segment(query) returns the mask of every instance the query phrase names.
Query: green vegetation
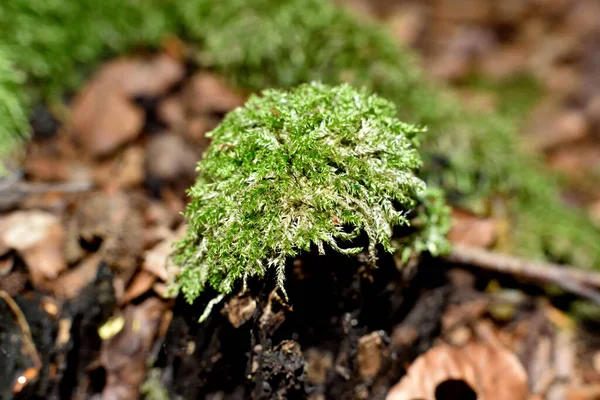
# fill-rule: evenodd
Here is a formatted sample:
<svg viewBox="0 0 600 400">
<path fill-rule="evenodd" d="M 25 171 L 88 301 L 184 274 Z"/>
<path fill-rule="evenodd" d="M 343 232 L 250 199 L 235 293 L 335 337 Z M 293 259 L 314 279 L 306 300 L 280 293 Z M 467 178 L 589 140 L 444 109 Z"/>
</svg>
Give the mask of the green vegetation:
<svg viewBox="0 0 600 400">
<path fill-rule="evenodd" d="M 323 0 L 226 0 L 217 7 L 210 0 L 134 0 L 118 1 L 13 0 L 0 3 L 0 99 L 1 153 L 14 146 L 14 140 L 27 134 L 28 128 L 24 117 L 30 104 L 41 99 L 54 98 L 64 90 L 74 88 L 99 59 L 140 45 L 156 47 L 167 32 L 177 33 L 196 45 L 196 60 L 200 66 L 217 71 L 238 86 L 252 90 L 292 87 L 305 82 L 318 81 L 332 85 L 347 82 L 393 101 L 401 120 L 428 127 L 420 150 L 424 163 L 421 175 L 430 185 L 442 187 L 456 203 L 482 213 L 488 212 L 490 203 L 501 199 L 502 208 L 512 227 L 513 245 L 505 250 L 525 256 L 571 262 L 583 267 L 600 267 L 600 233 L 578 211 L 570 210 L 560 201 L 559 186 L 554 177 L 544 172 L 536 158 L 518 148 L 512 119 L 500 116 L 484 116 L 463 110 L 455 99 L 443 89 L 428 82 L 417 67 L 411 52 L 400 48 L 385 31 L 370 23 L 360 21 Z"/>
<path fill-rule="evenodd" d="M 395 105 L 381 98 L 345 85 L 334 87 L 318 84 L 304 84 L 290 91 L 265 90 L 261 97 L 253 95 L 244 107 L 232 111 L 211 134 L 212 142 L 198 166 L 199 178 L 190 192 L 191 200 L 186 212 L 189 227 L 187 237 L 178 244 L 177 262 L 184 267 L 178 278 L 178 284 L 187 299 L 192 302 L 208 284 L 221 293 L 231 293 L 235 284 L 252 276 L 263 276 L 267 268 L 275 268 L 279 287 L 283 289 L 286 259 L 315 246 L 322 255 L 326 246 L 344 254 L 355 254 L 366 250 L 371 260 L 375 262 L 377 245 L 390 252 L 394 250 L 391 242 L 393 226 L 410 225 L 406 214 L 417 206 L 419 197 L 425 193 L 425 183 L 414 174 L 421 161 L 416 148 L 422 129 L 397 121 Z M 430 234 L 445 227 L 445 209 L 441 206 L 425 223 L 425 235 L 411 235 L 403 247 L 412 248 L 412 242 L 418 240 L 420 250 L 429 250 L 435 254 L 447 247 L 443 234 Z M 367 237 L 366 249 L 353 243 L 362 233 Z"/>
</svg>

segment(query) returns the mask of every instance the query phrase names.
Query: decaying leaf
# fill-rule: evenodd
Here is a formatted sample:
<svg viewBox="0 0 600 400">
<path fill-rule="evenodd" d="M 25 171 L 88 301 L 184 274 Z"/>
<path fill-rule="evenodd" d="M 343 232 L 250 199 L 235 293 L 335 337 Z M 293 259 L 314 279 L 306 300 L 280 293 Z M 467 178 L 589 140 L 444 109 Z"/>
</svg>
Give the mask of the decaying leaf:
<svg viewBox="0 0 600 400">
<path fill-rule="evenodd" d="M 486 248 L 491 246 L 497 238 L 497 221 L 491 218 L 481 218 L 469 212 L 457 209 L 453 209 L 452 213 L 453 225 L 448 235 L 449 240 L 453 243 Z"/>
<path fill-rule="evenodd" d="M 62 274 L 55 280 L 48 285 L 49 289 L 59 298 L 64 299 L 73 299 L 77 297 L 86 286 L 94 281 L 97 275 L 101 258 L 99 254 L 94 254 L 81 261 L 78 265 Z"/>
<path fill-rule="evenodd" d="M 106 385 L 103 391 L 102 398 L 119 399 L 132 399 L 138 397 L 139 388 L 144 378 L 145 372 L 145 363 L 165 310 L 167 306 L 157 298 L 151 298 L 138 305 L 128 305 L 124 313 L 124 325 L 117 334 L 103 342 L 101 353 L 101 362 L 107 372 Z"/>
<path fill-rule="evenodd" d="M 417 359 L 410 367 L 404 378 L 390 390 L 387 396 L 387 400 L 411 400 L 415 399 L 432 400 L 451 397 L 439 397 L 440 393 L 436 396 L 436 392 L 441 384 L 448 382 L 463 381 L 473 390 L 479 400 L 503 400 L 507 399 L 524 400 L 528 398 L 529 393 L 527 376 L 526 372 L 516 356 L 507 350 L 497 345 L 493 345 L 483 342 L 471 342 L 464 346 L 456 347 L 445 344 L 438 345 Z"/>
<path fill-rule="evenodd" d="M 54 279 L 67 267 L 62 250 L 65 236 L 64 231 L 59 218 L 49 213 L 41 211 L 18 211 L 0 218 L 0 248 L 16 250 L 24 260 L 30 272 L 32 281 L 35 285 L 39 285 L 45 280 Z"/>
<path fill-rule="evenodd" d="M 72 134 L 90 154 L 99 156 L 108 154 L 124 144 L 136 138 L 141 132 L 145 118 L 143 110 L 131 102 L 135 96 L 156 96 L 161 94 L 184 76 L 184 69 L 182 65 L 167 55 L 161 55 L 149 60 L 133 58 L 124 58 L 105 65 L 78 95 L 74 101 L 72 111 Z"/>
<path fill-rule="evenodd" d="M 255 299 L 249 296 L 242 297 L 234 297 L 226 303 L 221 311 L 223 315 L 226 315 L 230 323 L 236 328 L 238 328 L 252 318 L 256 310 L 257 304 Z"/>
<path fill-rule="evenodd" d="M 380 372 L 382 361 L 382 355 L 383 341 L 380 332 L 373 332 L 360 338 L 358 342 L 358 353 L 357 358 L 359 375 L 364 378 L 373 378 Z"/>
<path fill-rule="evenodd" d="M 171 256 L 173 252 L 173 243 L 183 237 L 186 231 L 186 225 L 182 225 L 177 231 L 171 233 L 163 240 L 145 253 L 144 260 L 142 268 L 156 276 L 164 282 L 167 282 L 172 275 L 177 273 L 178 269 L 174 263 Z"/>
</svg>

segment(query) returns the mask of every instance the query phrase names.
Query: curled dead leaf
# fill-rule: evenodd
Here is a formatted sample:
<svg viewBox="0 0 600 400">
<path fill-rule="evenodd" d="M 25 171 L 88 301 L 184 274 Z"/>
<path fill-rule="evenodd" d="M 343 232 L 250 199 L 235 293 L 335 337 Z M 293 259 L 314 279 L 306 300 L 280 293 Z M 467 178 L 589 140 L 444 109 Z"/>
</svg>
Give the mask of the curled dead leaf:
<svg viewBox="0 0 600 400">
<path fill-rule="evenodd" d="M 128 305 L 125 310 L 122 329 L 108 340 L 103 341 L 100 359 L 107 373 L 106 384 L 103 391 L 102 398 L 119 399 L 130 399 L 137 398 L 139 394 L 139 388 L 143 380 L 146 368 L 146 360 L 166 309 L 166 304 L 156 298 L 150 298 L 138 305 Z"/>
<path fill-rule="evenodd" d="M 445 344 L 438 345 L 421 356 L 412 364 L 404 378 L 390 390 L 386 398 L 388 400 L 410 400 L 414 399 L 433 400 L 440 398 L 447 398 L 435 392 L 450 384 L 464 382 L 476 395 L 479 400 L 527 399 L 529 394 L 527 374 L 517 357 L 509 351 L 499 346 L 481 342 L 471 342 L 464 346 L 456 347 Z"/>
<path fill-rule="evenodd" d="M 244 97 L 230 88 L 225 82 L 212 74 L 204 73 L 200 73 L 191 78 L 189 89 L 185 92 L 185 97 L 189 111 L 196 113 L 223 113 L 228 112 L 239 106 L 243 105 L 244 101 Z"/>
<path fill-rule="evenodd" d="M 187 228 L 183 224 L 177 231 L 172 233 L 162 241 L 145 253 L 143 265 L 143 269 L 155 275 L 164 282 L 168 281 L 171 276 L 177 273 L 178 268 L 173 261 L 171 255 L 173 251 L 172 243 L 184 237 Z"/>
<path fill-rule="evenodd" d="M 373 332 L 358 339 L 358 353 L 357 358 L 359 375 L 364 378 L 374 378 L 379 372 L 381 368 L 383 356 L 382 355 L 383 341 L 380 332 Z"/>
<path fill-rule="evenodd" d="M 449 240 L 453 243 L 485 248 L 490 247 L 495 241 L 497 237 L 497 232 L 498 226 L 497 221 L 491 218 L 481 218 L 469 212 L 453 208 L 452 213 L 453 225 L 448 235 Z"/>
<path fill-rule="evenodd" d="M 58 217 L 44 211 L 18 211 L 0 219 L 0 248 L 11 249 L 17 251 L 27 265 L 34 285 L 40 285 L 43 281 L 54 279 L 67 267 L 65 259 L 62 251 L 65 235 L 63 228 Z"/>
<path fill-rule="evenodd" d="M 226 315 L 230 323 L 236 328 L 238 328 L 252 318 L 256 310 L 257 305 L 256 300 L 249 296 L 245 296 L 243 297 L 235 297 L 233 298 L 225 304 L 221 312 L 224 315 Z"/>
<path fill-rule="evenodd" d="M 101 260 L 101 256 L 98 254 L 93 254 L 85 259 L 73 268 L 62 274 L 55 280 L 49 284 L 49 288 L 58 298 L 65 299 L 73 299 L 77 297 L 86 286 L 93 282 L 96 278 Z"/>
</svg>

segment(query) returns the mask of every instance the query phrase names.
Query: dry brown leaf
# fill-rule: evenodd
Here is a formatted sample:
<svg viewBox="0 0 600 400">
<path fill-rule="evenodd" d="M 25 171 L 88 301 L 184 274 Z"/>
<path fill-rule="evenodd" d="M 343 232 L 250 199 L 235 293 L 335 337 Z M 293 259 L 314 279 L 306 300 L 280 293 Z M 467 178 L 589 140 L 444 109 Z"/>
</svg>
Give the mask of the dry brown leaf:
<svg viewBox="0 0 600 400">
<path fill-rule="evenodd" d="M 396 9 L 391 17 L 387 19 L 387 24 L 393 33 L 395 38 L 405 45 L 410 46 L 414 45 L 424 29 L 427 15 L 427 8 L 422 3 L 407 3 L 409 4 L 401 5 Z"/>
<path fill-rule="evenodd" d="M 156 135 L 151 138 L 147 145 L 145 166 L 149 174 L 166 181 L 172 181 L 178 178 L 189 178 L 195 176 L 195 169 L 200 156 L 181 136 L 164 133 L 166 134 Z"/>
<path fill-rule="evenodd" d="M 46 286 L 59 298 L 68 300 L 76 298 L 86 286 L 95 281 L 101 259 L 100 254 L 96 253 L 88 257 L 73 268 L 62 274 L 54 281 Z"/>
<path fill-rule="evenodd" d="M 226 303 L 221 311 L 222 314 L 226 316 L 231 324 L 236 328 L 238 328 L 253 317 L 256 310 L 257 304 L 256 300 L 248 295 L 243 297 L 234 297 Z"/>
<path fill-rule="evenodd" d="M 587 120 L 584 113 L 578 110 L 563 110 L 560 104 L 555 101 L 551 100 L 540 105 L 534 112 L 531 118 L 527 131 L 533 141 L 536 148 L 543 151 L 562 146 L 567 143 L 576 141 L 586 136 L 589 128 Z"/>
<path fill-rule="evenodd" d="M 476 394 L 478 400 L 524 400 L 528 398 L 529 392 L 526 372 L 516 356 L 507 350 L 498 346 L 480 342 L 473 342 L 461 347 L 454 347 L 447 344 L 441 344 L 428 351 L 414 362 L 403 379 L 391 389 L 387 396 L 387 400 L 411 400 L 415 399 L 436 400 L 436 390 L 441 383 L 454 380 L 461 380 L 468 384 Z"/>
<path fill-rule="evenodd" d="M 157 116 L 172 129 L 178 131 L 184 127 L 186 122 L 186 110 L 180 95 L 175 96 L 171 96 L 161 101 L 157 107 Z"/>
<path fill-rule="evenodd" d="M 491 218 L 484 218 L 478 217 L 469 212 L 457 209 L 452 209 L 452 215 L 453 225 L 448 235 L 449 239 L 452 243 L 485 248 L 490 247 L 496 241 L 497 235 L 498 224 L 496 220 Z"/>
<path fill-rule="evenodd" d="M 110 194 L 97 192 L 91 195 L 83 196 L 78 203 L 69 225 L 67 248 L 70 257 L 77 256 L 77 249 L 83 241 L 88 244 L 99 246 L 97 251 L 102 254 L 102 259 L 112 268 L 118 271 L 120 277 L 128 282 L 139 265 L 140 259 L 143 253 L 143 235 L 145 227 L 140 205 L 136 198 L 121 192 L 117 192 Z"/>
<path fill-rule="evenodd" d="M 315 348 L 310 348 L 304 352 L 306 361 L 306 372 L 308 381 L 313 384 L 323 384 L 327 381 L 327 376 L 333 368 L 334 361 L 332 353 Z"/>
<path fill-rule="evenodd" d="M 156 298 L 151 298 L 138 305 L 128 305 L 124 313 L 124 327 L 118 334 L 103 342 L 100 359 L 103 366 L 106 370 L 106 383 L 101 398 L 119 400 L 133 399 L 138 398 L 140 386 L 144 378 L 146 367 L 146 360 L 160 324 L 164 313 L 167 308 L 165 304 Z"/>
<path fill-rule="evenodd" d="M 67 267 L 63 253 L 65 234 L 59 218 L 47 212 L 33 211 L 18 211 L 10 214 L 0 219 L 0 248 L 8 248 L 16 250 L 26 263 L 34 285 L 40 285 L 43 281 L 55 279 Z"/>
<path fill-rule="evenodd" d="M 143 265 L 143 269 L 155 275 L 164 282 L 167 282 L 172 275 L 177 273 L 178 268 L 173 261 L 171 255 L 173 251 L 172 243 L 184 237 L 187 228 L 186 225 L 182 225 L 178 230 L 170 235 L 151 249 L 145 253 Z"/>
<path fill-rule="evenodd" d="M 140 270 L 135 276 L 132 281 L 128 286 L 122 298 L 121 299 L 121 303 L 127 303 L 145 293 L 151 289 L 156 280 L 156 275 L 144 270 Z"/>
<path fill-rule="evenodd" d="M 119 87 L 125 95 L 131 98 L 137 96 L 157 96 L 163 94 L 172 86 L 183 78 L 185 73 L 185 69 L 183 65 L 173 58 L 165 54 L 161 54 L 148 59 L 142 58 L 125 57 L 106 64 L 100 70 L 95 76 L 94 81 L 98 81 L 105 85 Z"/>
<path fill-rule="evenodd" d="M 374 378 L 380 371 L 382 363 L 382 355 L 383 341 L 380 332 L 373 332 L 369 334 L 361 337 L 358 341 L 358 352 L 357 359 L 359 375 L 363 378 Z"/>
<path fill-rule="evenodd" d="M 95 156 L 107 155 L 126 143 L 136 138 L 141 132 L 145 117 L 143 110 L 132 104 L 124 94 L 122 88 L 106 84 L 101 81 L 91 81 L 77 96 L 73 103 L 71 119 L 72 125 L 70 132 L 86 151 Z"/>
<path fill-rule="evenodd" d="M 190 83 L 185 93 L 185 100 L 188 108 L 191 112 L 204 114 L 211 113 L 223 113 L 228 112 L 239 106 L 243 105 L 245 99 L 242 95 L 236 92 L 222 80 L 214 75 L 202 72 L 197 74 L 191 78 Z"/>
<path fill-rule="evenodd" d="M 73 103 L 71 119 L 72 123 L 72 134 L 83 147 L 93 155 L 99 156 L 108 154 L 124 144 L 136 138 L 141 132 L 145 117 L 143 110 L 133 104 L 131 100 L 135 96 L 156 96 L 163 93 L 184 76 L 184 69 L 182 65 L 167 55 L 161 55 L 148 60 L 132 58 L 124 58 L 105 65 L 87 85 L 78 94 Z"/>
</svg>

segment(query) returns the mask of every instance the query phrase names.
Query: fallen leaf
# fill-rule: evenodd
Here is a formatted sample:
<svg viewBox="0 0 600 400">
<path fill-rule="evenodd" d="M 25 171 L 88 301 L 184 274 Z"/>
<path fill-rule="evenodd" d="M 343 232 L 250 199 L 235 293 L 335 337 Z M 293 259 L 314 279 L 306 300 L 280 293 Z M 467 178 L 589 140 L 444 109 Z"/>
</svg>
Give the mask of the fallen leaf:
<svg viewBox="0 0 600 400">
<path fill-rule="evenodd" d="M 473 390 L 479 400 L 527 399 L 529 394 L 526 372 L 516 356 L 507 350 L 499 346 L 481 342 L 471 342 L 463 347 L 454 347 L 444 343 L 433 348 L 421 356 L 411 365 L 403 379 L 390 390 L 386 398 L 388 400 L 411 400 L 415 399 L 434 400 L 441 398 L 451 398 L 436 396 L 436 391 L 440 385 L 448 382 L 463 381 Z"/>
<path fill-rule="evenodd" d="M 128 305 L 123 313 L 124 322 L 122 328 L 113 336 L 109 340 L 105 340 L 102 345 L 100 358 L 101 362 L 106 371 L 106 384 L 102 394 L 102 398 L 117 400 L 138 398 L 140 386 L 144 378 L 146 367 L 146 360 L 167 306 L 157 298 L 150 298 L 138 305 Z"/>
<path fill-rule="evenodd" d="M 47 285 L 46 287 L 51 291 L 59 298 L 68 300 L 76 298 L 86 286 L 95 281 L 98 271 L 101 258 L 100 254 L 93 254 L 85 259 L 76 266 L 63 273 L 55 280 Z"/>
<path fill-rule="evenodd" d="M 191 112 L 204 114 L 213 113 L 225 113 L 230 111 L 239 106 L 243 105 L 245 100 L 243 96 L 235 91 L 221 79 L 212 74 L 201 72 L 192 77 L 189 85 L 185 92 L 185 100 L 188 108 Z"/>
<path fill-rule="evenodd" d="M 452 243 L 485 248 L 490 247 L 495 241 L 497 237 L 497 223 L 495 219 L 489 218 L 482 218 L 463 210 L 452 209 L 452 218 L 453 224 L 448 236 L 449 239 Z"/>
<path fill-rule="evenodd" d="M 358 370 L 361 377 L 366 379 L 376 377 L 380 370 L 382 363 L 382 355 L 383 341 L 380 332 L 373 332 L 358 339 L 358 354 L 357 356 Z"/>
<path fill-rule="evenodd" d="M 226 316 L 231 324 L 236 328 L 238 328 L 252 318 L 256 310 L 257 305 L 256 300 L 249 296 L 242 297 L 234 297 L 226 303 L 221 311 L 222 314 Z"/>
<path fill-rule="evenodd" d="M 151 138 L 147 144 L 145 165 L 149 175 L 156 177 L 168 182 L 176 180 L 178 178 L 188 178 L 195 177 L 195 171 L 196 165 L 201 155 L 196 152 L 185 139 L 178 135 L 165 133 L 166 134 L 156 135 Z"/>
<path fill-rule="evenodd" d="M 310 348 L 305 352 L 306 366 L 306 372 L 308 381 L 313 384 L 324 384 L 330 371 L 332 371 L 334 362 L 333 357 L 331 353 L 317 348 Z"/>
<path fill-rule="evenodd" d="M 181 96 L 170 96 L 160 102 L 157 108 L 157 114 L 160 120 L 167 124 L 172 129 L 175 131 L 179 131 L 183 129 L 187 120 L 186 111 Z"/>
<path fill-rule="evenodd" d="M 125 58 L 106 64 L 95 76 L 78 94 L 73 102 L 71 114 L 72 129 L 70 131 L 76 140 L 92 155 L 101 156 L 109 154 L 124 144 L 136 138 L 141 132 L 145 117 L 144 111 L 139 107 L 133 104 L 132 99 L 136 96 L 157 96 L 164 93 L 176 82 L 182 79 L 185 71 L 182 65 L 170 57 L 163 54 L 148 60 L 137 58 Z"/>
<path fill-rule="evenodd" d="M 65 234 L 59 218 L 47 212 L 33 211 L 19 211 L 12 213 L 5 217 L 0 218 L 0 248 L 8 248 L 16 250 L 25 262 L 31 275 L 31 279 L 34 285 L 40 285 L 43 281 L 55 279 L 67 267 L 63 253 L 63 246 L 65 238 Z"/>
<path fill-rule="evenodd" d="M 140 270 L 135 276 L 132 281 L 128 286 L 122 298 L 121 299 L 121 303 L 127 303 L 134 299 L 135 299 L 150 290 L 155 282 L 157 277 L 153 274 L 144 270 Z"/>
<path fill-rule="evenodd" d="M 141 133 L 145 117 L 143 110 L 130 102 L 124 94 L 122 89 L 116 86 L 108 85 L 101 81 L 91 81 L 77 96 L 73 103 L 71 118 L 72 126 L 69 131 L 77 142 L 81 144 L 86 151 L 95 156 L 103 156 L 109 154 L 124 144 L 133 140 Z"/>
<path fill-rule="evenodd" d="M 145 253 L 144 260 L 142 268 L 156 276 L 164 282 L 168 282 L 172 275 L 177 273 L 178 268 L 173 261 L 171 256 L 173 252 L 172 244 L 176 241 L 184 237 L 187 227 L 183 224 L 177 231 L 173 233 L 151 249 Z"/>
<path fill-rule="evenodd" d="M 185 68 L 180 62 L 165 54 L 160 54 L 151 58 L 133 57 L 124 57 L 106 64 L 101 68 L 93 79 L 93 81 L 102 82 L 103 85 L 111 86 L 120 88 L 123 94 L 131 98 L 138 96 L 143 96 L 147 97 L 158 96 L 165 93 L 168 89 L 183 78 L 185 73 Z"/>
</svg>

